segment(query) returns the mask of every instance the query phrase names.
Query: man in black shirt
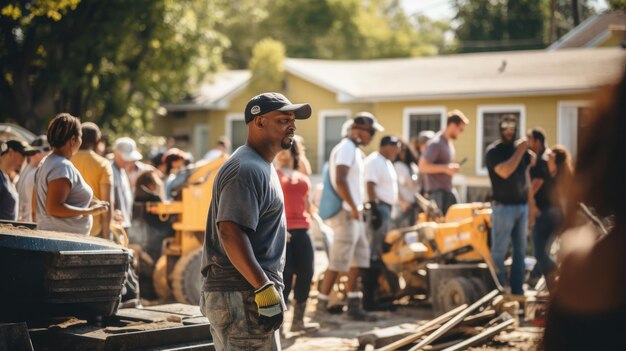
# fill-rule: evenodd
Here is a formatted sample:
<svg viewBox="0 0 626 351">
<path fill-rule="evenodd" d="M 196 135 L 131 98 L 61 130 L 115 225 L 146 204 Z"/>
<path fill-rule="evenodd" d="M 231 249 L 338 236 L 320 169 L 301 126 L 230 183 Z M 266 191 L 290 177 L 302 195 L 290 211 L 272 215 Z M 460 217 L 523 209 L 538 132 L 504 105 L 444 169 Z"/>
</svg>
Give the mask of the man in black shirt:
<svg viewBox="0 0 626 351">
<path fill-rule="evenodd" d="M 533 158 L 528 152 L 528 144 L 526 140 L 514 140 L 517 128 L 517 118 L 513 115 L 504 115 L 499 124 L 501 135 L 501 139 L 493 143 L 487 148 L 486 163 L 492 185 L 493 198 L 492 215 L 492 246 L 491 251 L 492 257 L 498 269 L 498 277 L 500 284 L 505 285 L 504 263 L 510 242 L 512 241 L 513 249 L 510 283 L 511 293 L 519 295 L 523 294 L 523 287 L 525 268 L 524 260 L 527 242 L 527 229 L 534 216 L 529 210 L 534 209 L 534 202 L 530 188 L 529 169 Z"/>
<path fill-rule="evenodd" d="M 541 272 L 545 276 L 549 289 L 552 285 L 551 273 L 555 270 L 556 265 L 549 255 L 549 250 L 555 236 L 556 231 L 562 220 L 562 214 L 560 209 L 554 202 L 553 196 L 554 180 L 552 175 L 548 167 L 548 160 L 551 150 L 546 147 L 546 142 L 545 131 L 541 128 L 533 128 L 527 132 L 528 146 L 537 156 L 536 164 L 530 169 L 531 187 L 534 197 L 537 210 L 534 227 L 532 231 L 533 249 L 536 258 Z"/>
</svg>

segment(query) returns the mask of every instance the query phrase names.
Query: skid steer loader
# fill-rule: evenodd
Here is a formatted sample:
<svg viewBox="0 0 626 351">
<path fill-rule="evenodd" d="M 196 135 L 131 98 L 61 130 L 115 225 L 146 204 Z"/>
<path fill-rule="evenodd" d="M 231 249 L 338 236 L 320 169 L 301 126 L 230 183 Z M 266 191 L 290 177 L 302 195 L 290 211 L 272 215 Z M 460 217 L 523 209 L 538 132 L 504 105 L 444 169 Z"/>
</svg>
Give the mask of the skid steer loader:
<svg viewBox="0 0 626 351">
<path fill-rule="evenodd" d="M 155 264 L 152 277 L 155 292 L 161 301 L 173 298 L 178 302 L 197 305 L 199 303 L 201 287 L 200 270 L 203 243 L 208 211 L 212 196 L 212 191 L 214 179 L 220 167 L 227 160 L 226 155 L 206 163 L 198 166 L 188 173 L 188 177 L 181 188 L 181 200 L 177 201 L 154 203 L 148 203 L 147 209 L 150 213 L 157 214 L 165 220 L 172 216 L 176 216 L 177 220 L 172 225 L 175 232 L 175 236 L 164 239 L 162 245 L 162 254 Z"/>
<path fill-rule="evenodd" d="M 386 237 L 386 242 L 391 248 L 383 257 L 383 261 L 389 271 L 396 275 L 398 284 L 381 282 L 388 287 L 389 293 L 397 298 L 407 296 L 420 296 L 431 301 L 436 313 L 442 313 L 464 303 L 470 304 L 495 288 L 501 289 L 495 274 L 495 266 L 491 258 L 489 247 L 489 238 L 491 223 L 491 211 L 489 203 L 454 204 L 444 217 L 434 203 L 417 194 L 419 204 L 423 211 L 417 223 L 413 226 L 390 231 Z M 394 292 L 393 285 L 402 289 Z"/>
</svg>

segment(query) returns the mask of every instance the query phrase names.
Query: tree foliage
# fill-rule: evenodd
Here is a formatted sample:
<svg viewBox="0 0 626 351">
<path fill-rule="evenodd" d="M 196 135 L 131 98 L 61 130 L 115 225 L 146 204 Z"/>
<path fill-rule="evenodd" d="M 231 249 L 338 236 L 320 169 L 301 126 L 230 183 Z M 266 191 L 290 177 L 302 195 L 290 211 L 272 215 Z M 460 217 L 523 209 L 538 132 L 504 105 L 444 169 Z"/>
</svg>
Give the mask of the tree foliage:
<svg viewBox="0 0 626 351">
<path fill-rule="evenodd" d="M 284 43 L 287 57 L 331 59 L 364 59 L 394 57 L 404 57 L 439 53 L 443 51 L 445 32 L 450 30 L 449 24 L 442 21 L 428 21 L 425 17 L 415 18 L 408 17 L 399 4 L 398 0 L 275 0 L 271 2 L 264 0 L 259 1 L 249 0 L 227 1 L 221 0 L 223 17 L 217 24 L 218 30 L 229 35 L 230 47 L 224 52 L 224 61 L 232 68 L 246 68 L 253 46 L 264 38 L 272 38 Z M 246 14 L 245 19 L 237 15 L 241 10 Z"/>
<path fill-rule="evenodd" d="M 456 0 L 456 5 L 457 14 L 455 18 L 459 23 L 455 33 L 459 42 L 458 50 L 462 52 L 508 50 L 537 49 L 545 47 L 552 40 L 556 40 L 574 27 L 572 1 L 543 0 Z M 586 0 L 578 0 L 579 16 L 583 19 L 592 15 L 593 11 Z M 554 11 L 551 7 L 552 2 L 555 6 Z"/>
<path fill-rule="evenodd" d="M 626 0 L 608 0 L 609 8 L 612 10 L 619 10 L 623 11 L 626 10 Z"/>
<path fill-rule="evenodd" d="M 118 0 L 50 1 L 39 0 L 32 3 L 40 7 L 21 7 L 17 17 L 15 8 L 22 2 L 12 2 L 10 12 L 5 5 L 0 16 L 2 35 L 0 42 L 0 58 L 2 75 L 0 79 L 0 118 L 12 120 L 31 129 L 44 129 L 48 119 L 57 112 L 66 111 L 114 130 L 140 130 L 146 127 L 161 100 L 176 100 L 205 75 L 217 69 L 221 63 L 221 53 L 225 43 L 223 36 L 213 30 L 212 1 L 139 0 L 131 1 Z M 55 7 L 45 6 L 56 3 L 64 6 Z"/>
<path fill-rule="evenodd" d="M 249 68 L 252 74 L 252 78 L 250 88 L 255 95 L 264 91 L 279 91 L 283 90 L 284 73 L 285 47 L 283 43 L 272 39 L 266 38 L 257 43 L 254 48 L 252 57 L 250 60 Z"/>
</svg>

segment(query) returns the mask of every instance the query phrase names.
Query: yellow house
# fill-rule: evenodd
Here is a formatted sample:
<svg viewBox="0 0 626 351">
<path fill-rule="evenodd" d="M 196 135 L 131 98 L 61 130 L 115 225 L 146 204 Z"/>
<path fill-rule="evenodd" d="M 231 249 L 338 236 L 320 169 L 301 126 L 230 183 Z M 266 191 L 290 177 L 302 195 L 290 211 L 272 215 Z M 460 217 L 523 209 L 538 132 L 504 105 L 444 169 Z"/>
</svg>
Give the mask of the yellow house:
<svg viewBox="0 0 626 351">
<path fill-rule="evenodd" d="M 489 185 L 484 166 L 485 147 L 499 137 L 497 123 L 502 114 L 513 114 L 518 116 L 522 134 L 528 127 L 541 126 L 546 130 L 549 144 L 562 143 L 575 153 L 579 131 L 584 127 L 593 93 L 597 87 L 617 79 L 624 68 L 624 50 L 616 48 L 596 49 L 573 49 L 553 51 L 515 51 L 414 58 L 359 61 L 337 61 L 302 59 L 285 60 L 286 78 L 284 93 L 293 102 L 309 102 L 313 108 L 312 119 L 297 122 L 297 133 L 304 137 L 308 156 L 315 171 L 319 172 L 331 149 L 341 139 L 340 128 L 344 121 L 359 111 L 367 110 L 375 114 L 386 130 L 383 134 L 393 134 L 408 139 L 423 130 L 438 130 L 445 126 L 445 115 L 448 110 L 460 108 L 471 121 L 455 145 L 458 159 L 467 158 L 460 174 L 454 181 L 463 197 L 469 200 L 479 199 Z M 184 103 L 164 105 L 169 113 L 156 122 L 156 134 L 177 136 L 179 141 L 188 141 L 189 150 L 198 158 L 214 144 L 221 135 L 229 136 L 235 148 L 245 141 L 246 132 L 242 111 L 251 95 L 246 89 L 251 75 L 245 71 L 229 71 L 218 74 L 213 82 L 203 87 L 196 98 Z M 375 139 L 366 151 L 375 150 L 379 139 Z"/>
</svg>

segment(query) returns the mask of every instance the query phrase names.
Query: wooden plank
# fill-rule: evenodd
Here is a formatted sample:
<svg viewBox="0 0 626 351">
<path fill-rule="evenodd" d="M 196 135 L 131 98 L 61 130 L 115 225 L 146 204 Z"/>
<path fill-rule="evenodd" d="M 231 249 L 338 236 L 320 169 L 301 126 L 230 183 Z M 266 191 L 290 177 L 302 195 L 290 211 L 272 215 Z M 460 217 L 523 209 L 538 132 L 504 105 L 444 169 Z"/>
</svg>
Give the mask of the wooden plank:
<svg viewBox="0 0 626 351">
<path fill-rule="evenodd" d="M 490 301 L 500 293 L 500 290 L 495 289 L 473 304 L 457 314 L 447 322 L 419 343 L 410 349 L 410 351 L 416 351 L 422 349 L 426 346 L 430 344 L 439 338 L 455 326 L 462 322 L 463 320 L 477 309 L 486 303 Z"/>
<path fill-rule="evenodd" d="M 407 336 L 402 339 L 392 343 L 379 349 L 379 351 L 392 351 L 396 350 L 401 347 L 405 346 L 417 340 L 425 334 L 433 330 L 438 326 L 443 323 L 449 320 L 459 313 L 460 313 L 467 308 L 466 303 L 434 319 L 427 322 L 416 329 L 414 331 L 411 335 Z"/>
<path fill-rule="evenodd" d="M 459 351 L 464 350 L 470 347 L 475 346 L 482 344 L 485 340 L 489 339 L 498 334 L 503 330 L 510 326 L 514 324 L 515 320 L 513 319 L 509 319 L 497 325 L 486 330 L 481 333 L 462 342 L 446 349 L 443 351 Z"/>
</svg>

